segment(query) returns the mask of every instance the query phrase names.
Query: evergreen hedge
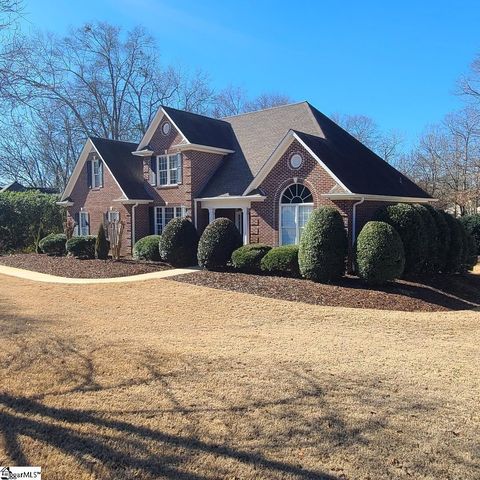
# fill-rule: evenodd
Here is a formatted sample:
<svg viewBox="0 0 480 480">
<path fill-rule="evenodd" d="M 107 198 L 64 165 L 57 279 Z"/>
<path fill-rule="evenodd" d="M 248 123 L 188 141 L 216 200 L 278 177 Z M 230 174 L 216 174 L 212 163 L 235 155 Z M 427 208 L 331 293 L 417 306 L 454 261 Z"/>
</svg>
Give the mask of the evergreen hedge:
<svg viewBox="0 0 480 480">
<path fill-rule="evenodd" d="M 300 241 L 298 257 L 300 272 L 303 277 L 318 282 L 328 282 L 338 277 L 342 276 L 345 272 L 348 244 L 347 235 L 342 218 L 338 210 L 332 207 L 320 207 L 313 211 L 305 227 Z"/>
<path fill-rule="evenodd" d="M 144 237 L 139 240 L 134 244 L 133 253 L 133 257 L 135 260 L 154 261 L 160 261 L 161 259 L 159 249 L 160 235 L 150 235 Z"/>
<path fill-rule="evenodd" d="M 430 211 L 425 205 L 418 204 L 414 206 L 420 215 L 422 219 L 424 226 L 426 238 L 426 252 L 425 261 L 423 267 L 423 271 L 427 273 L 438 273 L 439 255 L 439 244 L 437 224 Z"/>
<path fill-rule="evenodd" d="M 264 256 L 270 251 L 272 247 L 262 244 L 248 244 L 240 247 L 233 252 L 231 257 L 232 265 L 236 269 L 246 273 L 255 273 L 260 271 L 261 262 Z"/>
<path fill-rule="evenodd" d="M 464 242 L 461 225 L 459 221 L 451 215 L 445 212 L 441 212 L 448 226 L 450 233 L 450 238 L 449 249 L 447 253 L 445 268 L 443 269 L 444 273 L 456 273 L 463 270 L 464 252 Z"/>
<path fill-rule="evenodd" d="M 405 254 L 402 241 L 396 230 L 390 225 L 384 222 L 376 221 L 369 221 L 362 229 L 358 236 L 356 244 L 356 271 L 359 277 L 367 283 L 373 285 L 381 285 L 387 282 L 402 277 L 405 264 Z"/>
<path fill-rule="evenodd" d="M 298 245 L 286 245 L 273 248 L 262 258 L 260 266 L 262 271 L 274 275 L 298 277 L 299 276 L 298 253 L 299 249 Z"/>
<path fill-rule="evenodd" d="M 399 234 L 403 244 L 405 253 L 405 274 L 413 274 L 421 272 L 425 263 L 427 255 L 427 239 L 425 226 L 421 216 L 418 212 L 416 208 L 409 204 L 397 204 L 383 207 L 378 210 L 375 216 L 375 220 L 385 222 L 391 225 Z"/>
<path fill-rule="evenodd" d="M 437 245 L 437 255 L 435 263 L 432 266 L 434 272 L 443 272 L 445 269 L 450 243 L 450 230 L 444 216 L 443 212 L 427 204 L 423 206 L 431 213 L 436 225 L 438 234 L 437 237 L 438 242 Z"/>
<path fill-rule="evenodd" d="M 38 243 L 46 233 L 61 233 L 63 229 L 64 210 L 55 203 L 59 200 L 57 195 L 44 194 L 37 191 L 28 191 L 24 192 L 0 192 L 0 252 L 5 251 L 28 250 L 33 251 L 38 249 Z"/>
<path fill-rule="evenodd" d="M 88 236 L 77 236 L 73 237 L 66 242 L 66 251 L 71 255 L 79 259 L 95 259 L 95 254 L 96 236 Z"/>
<path fill-rule="evenodd" d="M 460 220 L 463 224 L 468 233 L 473 237 L 474 243 L 476 247 L 476 251 L 477 255 L 480 255 L 480 213 L 475 213 L 477 214 L 466 215 L 460 218 Z"/>
<path fill-rule="evenodd" d="M 67 240 L 66 235 L 61 233 L 55 234 L 52 233 L 41 239 L 39 243 L 39 249 L 44 253 L 50 256 L 61 256 L 66 255 L 66 242 Z"/>
<path fill-rule="evenodd" d="M 185 218 L 174 218 L 166 225 L 160 238 L 159 247 L 160 257 L 169 264 L 176 267 L 182 267 L 197 265 L 197 250 L 199 239 L 197 231 L 191 221 Z"/>
<path fill-rule="evenodd" d="M 230 260 L 233 251 L 240 247 L 243 242 L 240 233 L 232 221 L 226 218 L 220 218 L 215 220 L 206 227 L 199 241 L 198 248 L 198 264 L 202 267 L 208 269 L 224 268 Z"/>
</svg>

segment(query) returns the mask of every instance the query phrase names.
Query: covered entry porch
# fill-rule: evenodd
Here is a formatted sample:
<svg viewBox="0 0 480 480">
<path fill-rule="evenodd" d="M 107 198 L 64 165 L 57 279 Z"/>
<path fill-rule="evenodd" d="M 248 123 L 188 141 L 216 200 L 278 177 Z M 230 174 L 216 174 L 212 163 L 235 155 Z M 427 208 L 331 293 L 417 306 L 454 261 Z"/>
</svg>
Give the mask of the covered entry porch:
<svg viewBox="0 0 480 480">
<path fill-rule="evenodd" d="M 228 196 L 223 197 L 201 198 L 195 200 L 195 207 L 196 211 L 195 220 L 196 228 L 202 230 L 207 225 L 211 223 L 217 218 L 227 218 L 234 222 L 237 228 L 240 232 L 242 236 L 244 245 L 250 243 L 250 208 L 252 202 L 263 202 L 266 197 L 259 195 L 252 195 L 250 196 L 240 196 L 236 197 Z"/>
</svg>

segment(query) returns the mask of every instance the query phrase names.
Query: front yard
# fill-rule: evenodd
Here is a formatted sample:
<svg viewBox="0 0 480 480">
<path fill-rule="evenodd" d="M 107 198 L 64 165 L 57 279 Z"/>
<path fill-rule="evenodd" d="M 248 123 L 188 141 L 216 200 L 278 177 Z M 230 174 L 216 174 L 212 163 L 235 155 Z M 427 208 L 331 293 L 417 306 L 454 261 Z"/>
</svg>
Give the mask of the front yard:
<svg viewBox="0 0 480 480">
<path fill-rule="evenodd" d="M 64 285 L 40 284 L 3 276 L 0 294 L 0 382 L 0 464 L 42 465 L 47 479 L 163 478 L 204 479 L 230 478 L 349 479 L 426 478 L 431 479 L 480 478 L 478 439 L 480 424 L 478 401 L 480 393 L 480 321 L 478 311 L 415 313 L 324 307 L 213 289 L 164 280 L 118 285 Z"/>
</svg>

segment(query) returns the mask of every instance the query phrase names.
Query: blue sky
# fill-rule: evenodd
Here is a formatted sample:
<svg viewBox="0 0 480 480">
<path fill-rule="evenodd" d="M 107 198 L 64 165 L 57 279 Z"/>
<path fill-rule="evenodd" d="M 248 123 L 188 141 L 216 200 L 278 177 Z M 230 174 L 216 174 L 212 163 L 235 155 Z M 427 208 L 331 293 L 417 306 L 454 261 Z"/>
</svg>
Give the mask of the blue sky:
<svg viewBox="0 0 480 480">
<path fill-rule="evenodd" d="M 294 100 L 307 100 L 327 115 L 334 112 L 371 115 L 384 129 L 395 129 L 405 133 L 408 142 L 412 142 L 425 126 L 440 120 L 444 114 L 461 105 L 461 100 L 453 94 L 457 78 L 467 70 L 476 53 L 480 52 L 480 5 L 477 1 L 409 0 L 400 2 L 380 1 L 299 1 L 127 0 L 27 0 L 26 28 L 40 28 L 61 33 L 85 21 L 104 20 L 128 28 L 141 23 L 157 38 L 162 58 L 166 63 L 179 63 L 194 69 L 199 67 L 210 73 L 214 86 L 241 85 L 252 95 L 272 91 L 289 94 Z"/>
</svg>

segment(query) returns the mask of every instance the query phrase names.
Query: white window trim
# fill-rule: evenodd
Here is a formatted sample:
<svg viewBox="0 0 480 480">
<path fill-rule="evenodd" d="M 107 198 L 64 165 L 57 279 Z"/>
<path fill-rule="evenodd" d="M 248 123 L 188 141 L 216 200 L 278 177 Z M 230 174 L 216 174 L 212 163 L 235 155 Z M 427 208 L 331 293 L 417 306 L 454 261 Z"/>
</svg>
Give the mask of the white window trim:
<svg viewBox="0 0 480 480">
<path fill-rule="evenodd" d="M 154 207 L 154 234 L 157 235 L 161 234 L 165 228 L 165 209 L 170 208 L 174 208 L 174 214 L 173 218 L 181 218 L 186 216 L 186 207 L 182 205 L 168 205 L 164 206 L 158 206 Z M 162 211 L 162 220 L 161 229 L 159 229 L 159 225 L 157 222 L 157 213 L 160 208 Z M 181 213 L 179 217 L 175 215 L 177 208 L 181 208 Z"/>
<path fill-rule="evenodd" d="M 78 235 L 81 236 L 90 235 L 89 215 L 87 211 L 81 211 L 79 212 L 79 216 Z M 86 216 L 86 223 L 87 233 L 84 233 L 82 229 L 82 216 Z"/>
<path fill-rule="evenodd" d="M 92 188 L 101 188 L 102 186 L 102 181 L 101 160 L 98 158 L 94 157 L 91 161 L 91 173 L 92 177 L 91 180 Z M 98 165 L 98 169 L 99 171 L 97 175 L 95 173 L 95 165 Z M 99 179 L 99 181 L 98 185 L 97 185 L 95 180 L 97 176 Z"/>
<path fill-rule="evenodd" d="M 110 218 L 114 215 L 112 214 L 116 214 L 117 217 L 118 215 L 118 220 L 120 220 L 120 212 L 117 210 L 109 210 L 107 213 L 107 218 L 109 222 L 115 221 Z"/>
<path fill-rule="evenodd" d="M 181 153 L 177 153 L 173 154 L 159 155 L 156 158 L 156 187 L 164 187 L 177 186 L 181 184 L 183 180 L 183 161 L 183 157 Z M 172 184 L 171 179 L 170 158 L 177 156 L 179 158 L 176 171 L 177 171 L 177 182 L 173 183 Z M 163 184 L 160 183 L 160 169 L 159 167 L 161 158 L 166 158 L 167 168 L 166 172 L 167 174 L 167 183 Z M 180 170 L 182 178 L 180 182 L 178 181 L 179 175 Z"/>
</svg>

